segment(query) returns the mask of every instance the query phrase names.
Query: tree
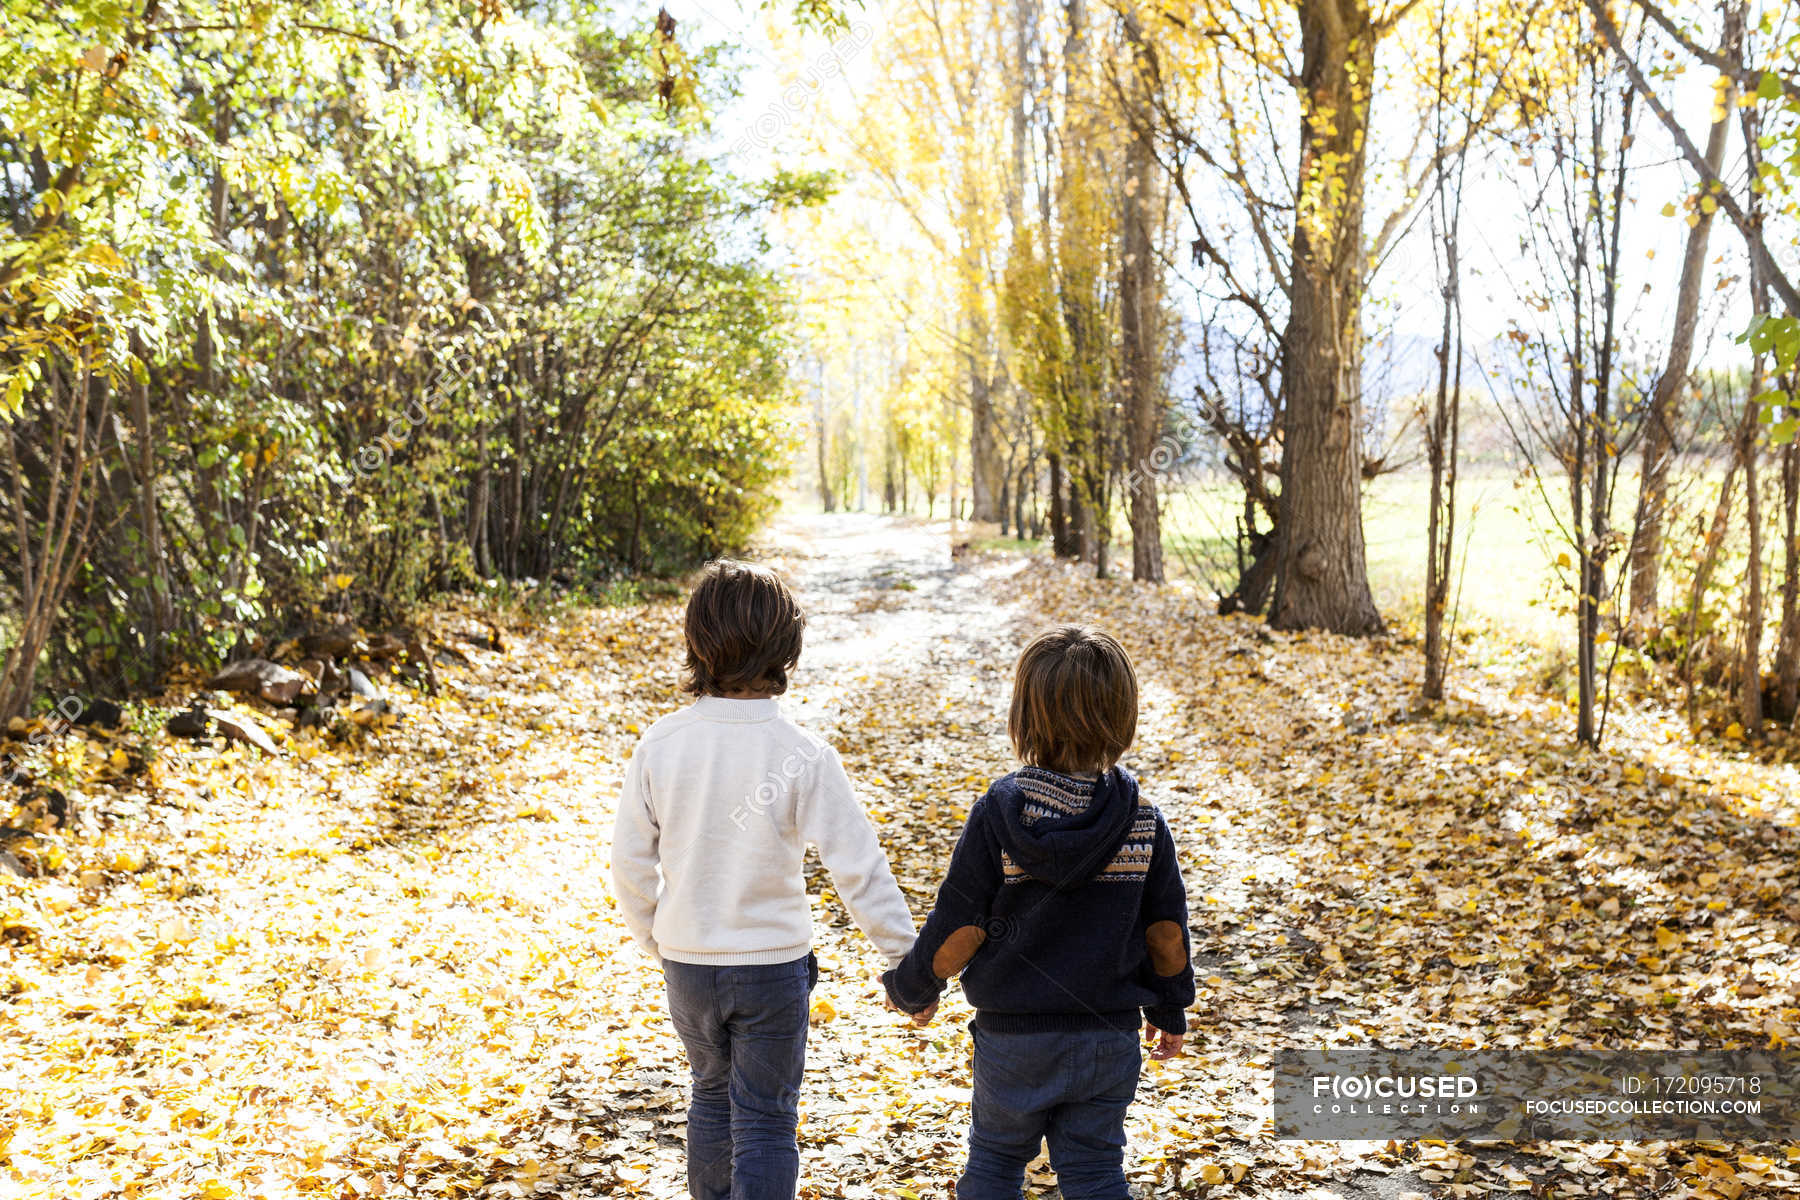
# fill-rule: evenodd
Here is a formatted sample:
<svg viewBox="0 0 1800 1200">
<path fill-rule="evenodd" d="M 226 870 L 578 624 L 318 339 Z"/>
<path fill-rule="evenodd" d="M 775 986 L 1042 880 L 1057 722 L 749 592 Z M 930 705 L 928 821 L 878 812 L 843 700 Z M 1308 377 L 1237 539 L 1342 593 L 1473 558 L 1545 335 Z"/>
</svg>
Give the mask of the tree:
<svg viewBox="0 0 1800 1200">
<path fill-rule="evenodd" d="M 111 388 L 94 377 L 85 348 L 72 359 L 59 355 L 44 359 L 46 384 L 27 393 L 25 408 L 6 425 L 7 498 L 15 541 L 16 573 L 11 581 L 19 601 L 12 643 L 0 665 L 0 725 L 24 714 L 34 696 L 39 661 L 57 625 L 63 603 L 83 563 L 99 514 L 95 487 L 111 416 Z"/>
<path fill-rule="evenodd" d="M 1448 13 L 1440 8 L 1435 20 L 1436 59 L 1434 121 L 1435 146 L 1431 219 L 1434 255 L 1440 266 L 1442 321 L 1436 353 L 1438 370 L 1433 410 L 1425 423 L 1430 479 L 1425 596 L 1424 668 L 1422 695 L 1426 700 L 1443 700 L 1448 654 L 1445 623 L 1451 596 L 1455 552 L 1457 479 L 1459 462 L 1463 368 L 1461 221 L 1468 140 L 1451 150 L 1448 122 L 1450 75 Z"/>
<path fill-rule="evenodd" d="M 214 661 L 265 636 L 323 618 L 401 623 L 424 596 L 498 574 L 543 579 L 679 564 L 743 541 L 788 454 L 787 306 L 757 229 L 773 212 L 823 199 L 821 177 L 777 170 L 764 180 L 733 177 L 699 151 L 708 134 L 702 92 L 723 86 L 706 53 L 689 54 L 666 13 L 652 22 L 479 3 L 442 5 L 429 21 L 371 22 L 368 6 L 349 3 L 122 5 L 90 0 L 54 7 L 3 1 L 12 70 L 0 83 L 0 439 L 9 451 L 0 489 L 0 606 L 21 612 L 0 671 L 0 705 L 20 712 L 45 680 L 117 693 L 153 683 L 172 660 Z"/>
<path fill-rule="evenodd" d="M 1630 578 L 1629 623 L 1640 635 L 1652 631 L 1657 623 L 1657 594 L 1664 539 L 1664 517 L 1668 501 L 1668 475 L 1675 452 L 1674 428 L 1679 418 L 1680 400 L 1687 388 L 1708 246 L 1717 204 L 1700 204 L 1695 201 L 1681 265 L 1672 333 L 1665 362 L 1652 391 L 1642 449 L 1639 492 L 1628 562 Z M 1706 171 L 1715 178 L 1722 167 L 1731 114 L 1736 109 L 1736 80 L 1730 73 L 1721 73 L 1715 83 L 1712 114 L 1703 160 Z M 1741 35 L 1743 12 L 1742 5 L 1727 6 L 1724 53 L 1734 58 Z"/>
<path fill-rule="evenodd" d="M 1281 344 L 1284 406 L 1275 591 L 1269 621 L 1278 628 L 1321 628 L 1340 633 L 1367 634 L 1383 628 L 1368 583 L 1362 521 L 1361 304 L 1365 273 L 1363 233 L 1364 169 L 1376 41 L 1392 25 L 1374 20 L 1366 0 L 1299 0 L 1302 45 L 1300 155 L 1296 178 L 1289 316 Z"/>
<path fill-rule="evenodd" d="M 1393 249 L 1413 229 L 1440 157 L 1463 152 L 1504 109 L 1522 45 L 1541 21 L 1534 3 L 1443 9 L 1472 26 L 1458 90 L 1446 99 L 1457 120 L 1441 147 L 1430 136 L 1433 84 L 1383 67 L 1377 51 L 1389 45 L 1404 63 L 1424 60 L 1411 36 L 1417 3 L 1399 0 L 1379 12 L 1366 2 L 1241 5 L 1208 0 L 1189 17 L 1164 19 L 1158 46 L 1165 70 L 1157 102 L 1169 149 L 1164 161 L 1191 238 L 1196 292 L 1204 320 L 1196 416 L 1222 441 L 1228 467 L 1244 490 L 1238 541 L 1239 580 L 1221 599 L 1221 609 L 1259 609 L 1274 580 L 1273 622 L 1365 633 L 1381 627 L 1368 586 L 1360 516 L 1360 484 L 1382 465 L 1362 450 L 1371 422 L 1362 394 L 1363 298 Z M 1389 140 L 1371 163 L 1366 142 L 1393 124 L 1418 126 L 1411 140 Z M 1371 200 L 1380 206 L 1380 220 L 1364 221 Z M 1222 188 L 1232 203 L 1208 202 Z"/>
<path fill-rule="evenodd" d="M 1581 10 L 1561 11 L 1548 32 L 1553 51 L 1533 59 L 1519 101 L 1534 117 L 1515 133 L 1521 165 L 1518 182 L 1531 214 L 1529 282 L 1521 291 L 1522 309 L 1548 314 L 1535 330 L 1522 315 L 1509 332 L 1521 356 L 1527 386 L 1515 415 L 1501 410 L 1549 512 L 1557 512 L 1544 459 L 1554 464 L 1567 491 L 1555 528 L 1562 546 L 1556 563 L 1571 601 L 1576 653 L 1577 742 L 1591 748 L 1601 743 L 1610 706 L 1610 677 L 1618 645 L 1602 627 L 1620 577 L 1607 571 L 1624 538 L 1611 524 L 1619 457 L 1631 443 L 1633 413 L 1621 400 L 1628 384 L 1618 348 L 1622 232 L 1627 219 L 1627 182 L 1632 174 L 1636 93 L 1605 54 L 1595 51 Z M 1603 670 L 1601 656 L 1614 655 Z"/>
<path fill-rule="evenodd" d="M 1151 89 L 1154 72 L 1152 53 L 1136 16 L 1128 12 L 1122 18 L 1131 57 L 1122 103 L 1133 121 L 1127 144 L 1122 203 L 1122 248 L 1119 289 L 1122 377 L 1129 463 L 1126 474 L 1133 553 L 1133 579 L 1159 583 L 1164 579 L 1161 522 L 1152 460 L 1165 422 L 1161 337 L 1161 264 L 1157 246 L 1164 205 L 1153 145 Z"/>
<path fill-rule="evenodd" d="M 1004 264 L 1007 231 L 1002 217 L 1012 160 L 1009 142 L 1014 118 L 1005 68 L 1017 58 L 1007 47 L 1013 28 L 998 10 L 966 4 L 966 0 L 915 0 L 896 10 L 877 87 L 855 100 L 859 112 L 839 124 L 838 136 L 916 239 L 915 251 L 935 257 L 939 271 L 927 285 L 937 294 L 903 301 L 909 312 L 933 315 L 913 322 L 917 332 L 937 340 L 932 352 L 954 354 L 962 375 L 960 403 L 968 410 L 970 516 L 976 521 L 1006 522 L 1008 485 L 1007 448 L 1023 444 L 1007 349 L 1001 337 L 996 295 Z"/>
<path fill-rule="evenodd" d="M 923 0 L 899 10 L 885 76 L 862 97 L 842 136 L 866 174 L 906 223 L 908 251 L 930 257 L 939 268 L 917 280 L 889 255 L 885 277 L 907 281 L 892 302 L 896 317 L 935 343 L 924 353 L 954 356 L 968 402 L 973 514 L 1025 535 L 1047 523 L 1056 554 L 1087 559 L 1102 576 L 1110 571 L 1114 515 L 1123 499 L 1134 520 L 1135 571 L 1145 578 L 1160 577 L 1160 532 L 1154 491 L 1133 486 L 1132 454 L 1148 455 L 1161 431 L 1166 395 L 1166 336 L 1162 316 L 1166 193 L 1156 179 L 1153 119 L 1145 101 L 1155 48 L 1140 37 L 1136 66 L 1109 81 L 1108 66 L 1130 42 L 1130 13 L 1097 20 L 1084 0 L 1071 0 L 1053 12 L 1026 0 L 1001 11 Z M 1122 306 L 1127 292 L 1135 298 L 1129 319 Z M 1141 132 L 1132 151 L 1132 122 Z"/>
<path fill-rule="evenodd" d="M 1618 25 L 1600 0 L 1584 0 L 1597 31 L 1639 94 L 1673 140 L 1679 152 L 1713 200 L 1722 209 L 1744 239 L 1754 268 L 1763 272 L 1769 290 L 1781 298 L 1790 322 L 1800 320 L 1800 282 L 1784 269 L 1768 247 L 1764 226 L 1746 211 L 1715 171 L 1709 169 L 1702 155 L 1652 85 L 1634 56 L 1625 50 Z M 1754 95 L 1766 102 L 1800 97 L 1800 83 L 1779 68 L 1754 70 L 1700 50 L 1678 34 L 1677 39 L 1684 47 L 1698 51 L 1697 56 L 1715 66 L 1723 62 L 1738 81 L 1754 80 Z M 1664 28 L 1672 31 L 1676 27 L 1655 5 L 1638 0 L 1638 5 Z M 1784 338 L 1793 326 L 1780 326 Z M 1790 44 L 1797 35 L 1789 33 Z"/>
</svg>

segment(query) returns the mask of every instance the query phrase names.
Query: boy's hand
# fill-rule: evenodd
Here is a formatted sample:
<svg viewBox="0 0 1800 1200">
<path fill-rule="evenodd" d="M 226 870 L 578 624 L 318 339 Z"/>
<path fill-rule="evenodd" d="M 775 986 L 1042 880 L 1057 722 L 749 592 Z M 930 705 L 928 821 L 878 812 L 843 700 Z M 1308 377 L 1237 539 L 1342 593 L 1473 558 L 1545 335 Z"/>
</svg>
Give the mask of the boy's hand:
<svg viewBox="0 0 1800 1200">
<path fill-rule="evenodd" d="M 893 1003 L 892 999 L 884 996 L 884 1004 L 889 1009 L 907 1016 L 915 1026 L 922 1027 L 926 1026 L 934 1017 L 938 1007 L 938 1001 L 934 1000 L 927 1008 L 914 1013 L 908 1013 Z"/>
<path fill-rule="evenodd" d="M 1145 1028 L 1146 1038 L 1151 1047 L 1149 1057 L 1157 1061 L 1166 1061 L 1180 1055 L 1184 1041 L 1184 1035 L 1171 1033 L 1160 1029 L 1147 1021 Z"/>
</svg>

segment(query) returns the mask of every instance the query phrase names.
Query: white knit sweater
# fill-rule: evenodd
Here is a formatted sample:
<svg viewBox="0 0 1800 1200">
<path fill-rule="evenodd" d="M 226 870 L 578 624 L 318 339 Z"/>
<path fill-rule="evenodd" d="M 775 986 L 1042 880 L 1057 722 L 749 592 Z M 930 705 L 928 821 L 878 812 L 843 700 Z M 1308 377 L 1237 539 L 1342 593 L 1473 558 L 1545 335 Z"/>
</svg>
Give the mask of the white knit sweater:
<svg viewBox="0 0 1800 1200">
<path fill-rule="evenodd" d="M 711 965 L 780 963 L 805 956 L 811 947 L 811 912 L 802 874 L 805 846 L 815 844 L 851 917 L 892 964 L 901 960 L 916 938 L 911 913 L 833 747 L 783 717 L 774 699 L 740 700 L 708 696 L 654 723 L 630 759 L 618 809 L 611 857 L 616 900 L 632 935 L 651 957 Z"/>
</svg>

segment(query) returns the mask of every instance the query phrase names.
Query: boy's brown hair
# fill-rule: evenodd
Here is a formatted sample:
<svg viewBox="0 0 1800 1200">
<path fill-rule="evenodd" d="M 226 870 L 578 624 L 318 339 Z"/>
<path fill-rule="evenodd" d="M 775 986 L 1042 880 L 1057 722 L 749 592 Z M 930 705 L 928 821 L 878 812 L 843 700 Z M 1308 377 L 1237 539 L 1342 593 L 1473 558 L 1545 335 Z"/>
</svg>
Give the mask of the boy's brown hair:
<svg viewBox="0 0 1800 1200">
<path fill-rule="evenodd" d="M 796 666 L 801 653 L 805 615 L 787 587 L 773 571 L 762 566 L 729 559 L 717 559 L 706 564 L 687 605 L 685 618 L 686 672 L 683 689 L 695 695 L 725 695 L 750 691 L 786 692 L 788 672 Z"/>
<path fill-rule="evenodd" d="M 1040 633 L 1026 647 L 1017 661 L 1008 725 L 1013 747 L 1023 763 L 1065 773 L 1104 771 L 1112 766 L 1135 737 L 1138 703 L 1138 683 L 1131 660 L 1121 645 L 1108 634 L 1079 625 L 1060 625 Z"/>
</svg>

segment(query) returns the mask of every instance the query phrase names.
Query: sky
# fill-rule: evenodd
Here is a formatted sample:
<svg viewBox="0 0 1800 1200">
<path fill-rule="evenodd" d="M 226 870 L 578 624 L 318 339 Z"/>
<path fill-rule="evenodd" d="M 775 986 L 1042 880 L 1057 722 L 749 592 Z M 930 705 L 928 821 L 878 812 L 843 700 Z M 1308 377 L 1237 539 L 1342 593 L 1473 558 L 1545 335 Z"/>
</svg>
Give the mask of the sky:
<svg viewBox="0 0 1800 1200">
<path fill-rule="evenodd" d="M 738 170 L 753 176 L 797 161 L 807 128 L 830 111 L 849 111 L 853 94 L 866 89 L 879 67 L 885 23 L 879 2 L 853 16 L 850 29 L 833 34 L 800 33 L 788 21 L 785 8 L 765 12 L 740 6 L 732 0 L 667 0 L 682 40 L 731 43 L 741 94 L 715 114 L 717 149 Z M 1464 319 L 1469 343 L 1493 348 L 1516 323 L 1531 331 L 1554 319 L 1522 299 L 1533 293 L 1561 294 L 1542 278 L 1541 261 L 1529 248 L 1532 218 L 1526 210 L 1531 175 L 1510 152 L 1488 152 L 1471 161 L 1464 197 Z M 1674 283 L 1688 227 L 1681 214 L 1665 217 L 1662 206 L 1685 196 L 1689 177 L 1672 143 L 1650 113 L 1639 105 L 1628 218 L 1622 234 L 1622 326 L 1625 354 L 1653 361 L 1672 321 Z M 1367 324 L 1372 332 L 1390 331 L 1409 358 L 1428 351 L 1438 338 L 1441 304 L 1428 221 L 1421 218 L 1385 261 L 1372 290 Z M 1710 319 L 1703 320 L 1696 360 L 1726 361 L 1739 354 L 1733 338 L 1749 316 L 1739 288 L 1711 305 Z M 1677 116 L 1689 121 L 1690 136 L 1702 143 L 1713 75 L 1701 70 L 1679 80 L 1671 99 Z M 1715 224 L 1711 247 L 1715 272 L 1742 273 L 1740 243 L 1722 216 Z M 1191 315 L 1197 311 L 1177 280 L 1170 298 Z M 847 192 L 838 203 L 867 203 L 860 195 Z M 795 76 L 811 81 L 809 86 L 793 86 Z"/>
</svg>

